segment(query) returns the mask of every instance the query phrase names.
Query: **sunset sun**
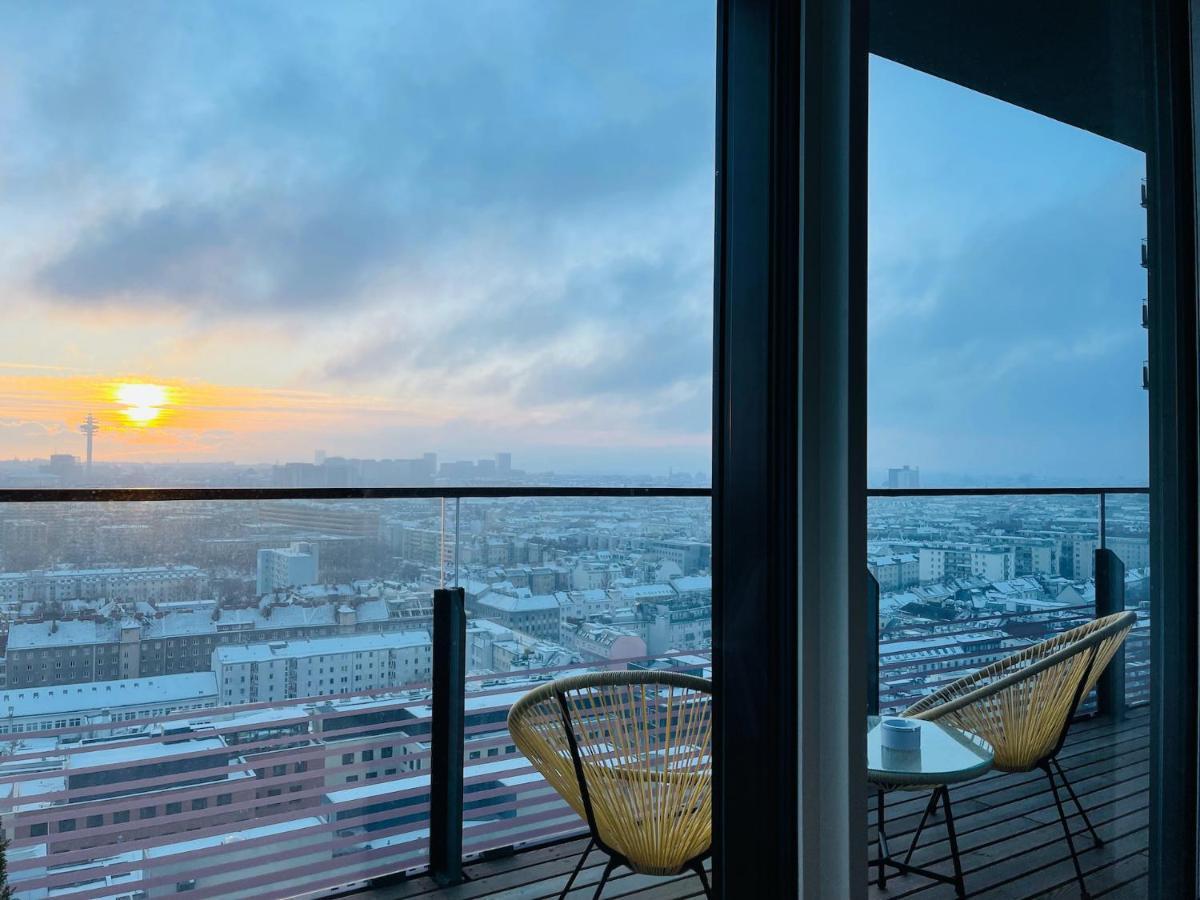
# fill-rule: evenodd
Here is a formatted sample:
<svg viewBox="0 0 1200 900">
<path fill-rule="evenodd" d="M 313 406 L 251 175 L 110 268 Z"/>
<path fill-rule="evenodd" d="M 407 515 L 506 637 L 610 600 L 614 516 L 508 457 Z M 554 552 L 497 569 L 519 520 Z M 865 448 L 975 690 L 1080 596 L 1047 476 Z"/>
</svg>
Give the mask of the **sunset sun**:
<svg viewBox="0 0 1200 900">
<path fill-rule="evenodd" d="M 114 386 L 113 395 L 115 401 L 125 407 L 121 412 L 123 416 L 128 422 L 137 426 L 149 426 L 157 423 L 170 400 L 170 391 L 165 386 L 148 383 L 120 383 Z"/>
</svg>

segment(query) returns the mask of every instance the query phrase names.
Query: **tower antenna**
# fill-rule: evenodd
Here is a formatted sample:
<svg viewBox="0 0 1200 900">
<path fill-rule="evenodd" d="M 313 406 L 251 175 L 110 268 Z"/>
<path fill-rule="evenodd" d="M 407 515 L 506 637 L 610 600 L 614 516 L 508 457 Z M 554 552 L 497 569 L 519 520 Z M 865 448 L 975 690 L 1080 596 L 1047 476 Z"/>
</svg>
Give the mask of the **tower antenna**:
<svg viewBox="0 0 1200 900">
<path fill-rule="evenodd" d="M 86 435 L 86 466 L 87 474 L 90 476 L 92 468 L 93 458 L 93 437 L 100 427 L 90 411 L 84 423 L 79 426 L 79 431 Z"/>
</svg>

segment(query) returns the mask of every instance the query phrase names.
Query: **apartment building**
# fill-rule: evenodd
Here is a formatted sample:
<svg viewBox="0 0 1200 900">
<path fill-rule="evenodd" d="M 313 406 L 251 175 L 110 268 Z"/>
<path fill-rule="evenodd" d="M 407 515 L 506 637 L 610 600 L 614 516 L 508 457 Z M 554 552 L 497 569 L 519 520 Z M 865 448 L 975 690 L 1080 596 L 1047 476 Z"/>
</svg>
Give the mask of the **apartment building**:
<svg viewBox="0 0 1200 900">
<path fill-rule="evenodd" d="M 401 686 L 430 679 L 432 670 L 432 643 L 428 631 L 381 633 L 295 641 L 286 641 L 219 647 L 212 652 L 212 670 L 216 677 L 220 703 L 230 705 L 342 694 Z"/>
<path fill-rule="evenodd" d="M 259 550 L 257 554 L 256 584 L 257 594 L 261 596 L 280 589 L 310 585 L 318 582 L 319 554 L 317 545 L 309 542 L 292 542 L 287 548 Z"/>
<path fill-rule="evenodd" d="M 359 597 L 350 592 L 341 601 L 313 604 L 266 605 L 250 609 L 200 609 L 166 613 L 156 618 L 126 617 L 119 620 L 69 620 L 15 624 L 10 629 L 6 661 L 7 687 L 16 688 L 129 678 L 142 678 L 210 670 L 212 651 L 219 646 L 332 636 L 342 634 L 400 631 L 425 625 L 432 614 L 426 598 L 416 599 L 391 591 L 388 597 Z"/>
<path fill-rule="evenodd" d="M 66 601 L 81 599 L 101 599 L 151 602 L 163 600 L 194 599 L 200 597 L 208 587 L 208 575 L 195 565 L 121 568 L 55 569 L 0 573 L 0 602 L 12 603 Z"/>
<path fill-rule="evenodd" d="M 919 577 L 921 583 L 958 577 L 975 576 L 993 582 L 1007 580 L 1015 576 L 1015 551 L 1010 547 L 962 543 L 946 543 L 919 547 L 918 553 Z"/>
</svg>

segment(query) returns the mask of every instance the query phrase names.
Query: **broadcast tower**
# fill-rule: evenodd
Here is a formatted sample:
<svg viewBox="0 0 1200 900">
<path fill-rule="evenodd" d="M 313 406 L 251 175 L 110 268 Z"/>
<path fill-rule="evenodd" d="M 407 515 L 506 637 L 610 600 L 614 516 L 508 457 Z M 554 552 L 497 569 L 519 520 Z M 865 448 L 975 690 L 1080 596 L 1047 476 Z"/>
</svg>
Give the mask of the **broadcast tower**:
<svg viewBox="0 0 1200 900">
<path fill-rule="evenodd" d="M 89 477 L 92 469 L 93 457 L 93 436 L 99 429 L 99 425 L 90 412 L 85 422 L 79 426 L 79 431 L 86 435 L 86 470 Z"/>
</svg>

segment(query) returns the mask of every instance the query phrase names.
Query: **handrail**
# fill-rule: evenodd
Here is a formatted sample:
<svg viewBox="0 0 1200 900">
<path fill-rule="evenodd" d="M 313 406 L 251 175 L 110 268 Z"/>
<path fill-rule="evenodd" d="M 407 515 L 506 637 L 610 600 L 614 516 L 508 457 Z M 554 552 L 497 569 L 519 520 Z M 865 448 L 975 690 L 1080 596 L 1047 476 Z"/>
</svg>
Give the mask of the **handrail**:
<svg viewBox="0 0 1200 900">
<path fill-rule="evenodd" d="M 473 486 L 338 487 L 324 488 L 227 487 L 180 488 L 30 488 L 0 489 L 0 503 L 93 502 L 150 502 L 220 500 L 226 501 L 428 499 L 500 499 L 593 497 L 629 498 L 712 497 L 712 487 L 642 486 L 618 486 L 481 485 Z"/>
<path fill-rule="evenodd" d="M 973 487 L 883 488 L 868 488 L 866 492 L 868 497 L 940 497 L 963 496 L 1056 496 L 1060 495 L 1101 496 L 1108 494 L 1149 494 L 1149 488 L 1141 486 L 1054 486 L 1052 487 Z"/>
<path fill-rule="evenodd" d="M 143 502 L 221 500 L 269 501 L 276 500 L 464 499 L 604 497 L 627 498 L 712 497 L 711 486 L 591 486 L 515 485 L 433 486 L 291 488 L 259 487 L 99 488 L 0 488 L 0 503 L 87 502 Z M 1052 496 L 1058 495 L 1097 496 L 1108 494 L 1144 495 L 1150 493 L 1147 486 L 1055 486 L 1051 487 L 979 487 L 867 488 L 866 497 Z"/>
</svg>

